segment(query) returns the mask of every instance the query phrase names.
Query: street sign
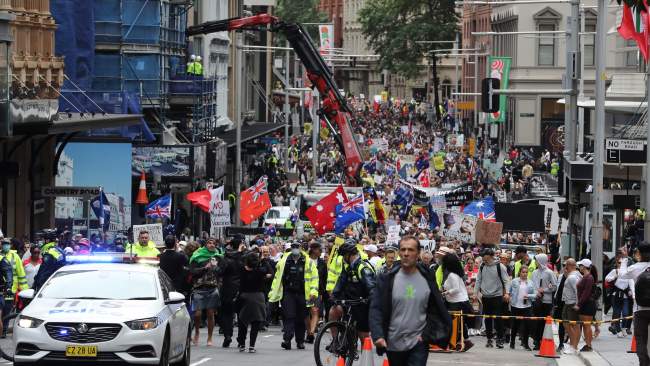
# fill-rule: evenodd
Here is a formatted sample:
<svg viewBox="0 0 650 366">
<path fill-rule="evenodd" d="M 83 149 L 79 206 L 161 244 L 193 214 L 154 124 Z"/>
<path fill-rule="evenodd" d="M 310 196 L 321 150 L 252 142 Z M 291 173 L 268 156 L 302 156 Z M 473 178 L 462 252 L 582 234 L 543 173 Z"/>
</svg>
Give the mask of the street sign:
<svg viewBox="0 0 650 366">
<path fill-rule="evenodd" d="M 47 187 L 42 187 L 41 191 L 42 197 L 90 197 L 99 195 L 100 189 L 99 187 L 90 187 L 68 186 L 62 186 L 54 187 L 51 186 Z"/>
<path fill-rule="evenodd" d="M 646 164 L 646 152 L 647 148 L 643 140 L 608 139 L 605 140 L 606 155 L 606 162 L 614 164 Z"/>
</svg>

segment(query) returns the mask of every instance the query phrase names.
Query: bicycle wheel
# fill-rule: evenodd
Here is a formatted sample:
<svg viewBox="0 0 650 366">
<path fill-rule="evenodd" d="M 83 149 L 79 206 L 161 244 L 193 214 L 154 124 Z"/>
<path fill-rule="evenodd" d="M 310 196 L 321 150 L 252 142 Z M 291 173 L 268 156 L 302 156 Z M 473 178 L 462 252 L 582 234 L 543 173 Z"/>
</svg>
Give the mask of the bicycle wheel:
<svg viewBox="0 0 650 366">
<path fill-rule="evenodd" d="M 20 313 L 13 312 L 5 316 L 3 320 L 7 322 L 7 326 L 5 329 L 5 337 L 0 338 L 0 357 L 8 361 L 13 362 L 13 358 L 15 350 L 13 346 L 13 332 L 15 323 L 15 319 Z"/>
<path fill-rule="evenodd" d="M 336 321 L 327 323 L 322 327 L 315 338 L 314 349 L 314 355 L 317 366 L 336 366 L 339 358 L 341 357 L 345 358 L 347 354 L 348 342 L 346 335 L 346 326 L 341 322 Z M 337 335 L 333 336 L 332 330 Z"/>
</svg>

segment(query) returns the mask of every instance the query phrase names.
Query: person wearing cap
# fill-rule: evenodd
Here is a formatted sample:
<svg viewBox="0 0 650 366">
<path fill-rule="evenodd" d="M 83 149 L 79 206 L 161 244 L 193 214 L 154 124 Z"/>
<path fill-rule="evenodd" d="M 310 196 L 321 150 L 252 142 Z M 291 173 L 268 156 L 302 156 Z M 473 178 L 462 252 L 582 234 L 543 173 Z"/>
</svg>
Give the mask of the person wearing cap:
<svg viewBox="0 0 650 366">
<path fill-rule="evenodd" d="M 456 255 L 453 249 L 443 246 L 442 246 L 436 251 L 435 256 L 436 260 L 435 267 L 435 277 L 438 288 L 440 290 L 442 289 L 444 277 L 443 259 L 445 255 L 452 254 Z"/>
<path fill-rule="evenodd" d="M 580 321 L 594 321 L 597 310 L 597 305 L 595 295 L 594 287 L 596 283 L 597 273 L 595 266 L 593 266 L 591 260 L 587 259 L 583 259 L 577 263 L 577 264 L 582 276 L 581 280 L 577 283 L 577 305 L 576 303 Z M 585 344 L 580 351 L 583 352 L 592 351 L 591 343 L 593 338 L 591 324 L 587 323 L 588 324 L 582 324 Z"/>
<path fill-rule="evenodd" d="M 186 73 L 189 75 L 193 75 L 194 73 L 194 63 L 196 59 L 196 55 L 192 54 L 190 57 L 190 62 L 187 63 Z"/>
<path fill-rule="evenodd" d="M 383 273 L 389 272 L 393 267 L 399 260 L 398 253 L 398 248 L 394 246 L 390 245 L 385 248 L 384 258 L 383 259 L 383 263 L 380 268 L 377 272 L 378 274 Z"/>
<path fill-rule="evenodd" d="M 557 278 L 554 272 L 547 267 L 549 257 L 545 254 L 538 254 L 534 257 L 538 267 L 534 272 L 531 278 L 532 283 L 535 293 L 532 306 L 533 316 L 543 318 L 550 315 L 553 309 L 553 295 L 557 288 Z M 535 350 L 539 350 L 545 324 L 544 320 L 537 320 L 532 335 L 534 347 Z"/>
<path fill-rule="evenodd" d="M 497 316 L 497 319 L 486 318 L 485 321 L 487 340 L 486 347 L 490 348 L 494 347 L 493 340 L 494 333 L 492 333 L 496 327 L 496 348 L 503 348 L 504 338 L 504 326 L 502 316 L 506 305 L 510 300 L 507 270 L 501 263 L 494 258 L 494 250 L 490 248 L 485 248 L 482 253 L 483 261 L 479 269 L 474 290 L 474 295 L 479 298 L 483 305 L 483 314 Z"/>
<path fill-rule="evenodd" d="M 281 306 L 283 313 L 283 341 L 280 346 L 286 350 L 291 350 L 291 340 L 295 337 L 298 349 L 304 349 L 305 326 L 306 310 L 311 307 L 318 297 L 319 279 L 317 265 L 307 254 L 301 251 L 299 243 L 292 243 L 290 252 L 284 254 L 276 266 L 276 271 L 269 295 L 269 301 L 273 303 L 281 302 Z"/>
<path fill-rule="evenodd" d="M 529 279 L 531 279 L 533 273 L 537 267 L 537 266 L 535 261 L 531 261 L 528 255 L 526 248 L 523 246 L 518 246 L 515 250 L 515 257 L 516 261 L 514 265 L 514 277 L 518 277 L 521 266 L 524 265 L 528 266 L 529 271 L 528 272 Z"/>
<path fill-rule="evenodd" d="M 378 254 L 378 247 L 374 244 L 369 244 L 364 246 L 364 249 L 368 257 L 368 260 L 375 270 L 376 271 L 381 267 L 380 263 L 381 259 Z"/>
<path fill-rule="evenodd" d="M 580 338 L 580 329 L 578 325 L 570 323 L 571 321 L 579 321 L 577 285 L 583 276 L 577 270 L 577 264 L 574 258 L 570 258 L 565 261 L 565 281 L 562 293 L 563 310 L 562 319 L 565 323 L 564 326 L 569 335 L 569 345 L 565 345 L 563 352 L 565 354 L 577 354 L 577 348 Z"/>
</svg>

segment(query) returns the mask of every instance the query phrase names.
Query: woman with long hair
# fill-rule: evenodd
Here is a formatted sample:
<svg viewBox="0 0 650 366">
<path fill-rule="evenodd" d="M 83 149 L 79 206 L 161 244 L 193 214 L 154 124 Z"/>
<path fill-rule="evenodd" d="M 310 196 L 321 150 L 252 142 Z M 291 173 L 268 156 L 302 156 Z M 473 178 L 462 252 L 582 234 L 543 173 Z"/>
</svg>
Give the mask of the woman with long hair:
<svg viewBox="0 0 650 366">
<path fill-rule="evenodd" d="M 443 290 L 442 294 L 446 301 L 450 311 L 461 311 L 465 314 L 473 314 L 473 309 L 470 303 L 464 278 L 465 274 L 461 263 L 456 254 L 448 253 L 442 259 L 442 266 L 445 270 L 444 273 Z M 474 344 L 468 339 L 467 317 L 463 317 L 463 336 L 465 340 L 463 351 L 468 351 Z"/>
<path fill-rule="evenodd" d="M 246 348 L 245 343 L 248 328 L 250 324 L 249 353 L 255 353 L 255 345 L 258 333 L 262 327 L 266 319 L 266 301 L 264 291 L 264 283 L 267 274 L 272 271 L 268 262 L 261 262 L 258 254 L 254 252 L 250 252 L 245 255 L 240 273 L 240 289 L 238 301 L 239 310 L 238 317 L 238 334 L 237 339 L 239 352 L 244 352 Z"/>
</svg>

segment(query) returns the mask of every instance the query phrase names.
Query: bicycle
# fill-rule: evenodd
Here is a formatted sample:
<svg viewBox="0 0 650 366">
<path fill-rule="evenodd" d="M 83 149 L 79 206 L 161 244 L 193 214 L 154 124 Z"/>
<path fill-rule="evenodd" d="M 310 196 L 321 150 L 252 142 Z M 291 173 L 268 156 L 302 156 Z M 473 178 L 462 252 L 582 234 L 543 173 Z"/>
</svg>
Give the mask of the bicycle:
<svg viewBox="0 0 650 366">
<path fill-rule="evenodd" d="M 345 366 L 351 366 L 354 361 L 358 359 L 359 353 L 357 349 L 358 341 L 358 334 L 356 326 L 356 321 L 352 320 L 351 308 L 354 306 L 367 304 L 369 300 L 363 299 L 355 300 L 335 300 L 334 305 L 343 307 L 343 314 L 340 321 L 329 321 L 319 330 L 315 339 L 314 348 L 314 355 L 317 366 L 324 366 L 335 365 L 340 357 L 345 359 Z"/>
</svg>

